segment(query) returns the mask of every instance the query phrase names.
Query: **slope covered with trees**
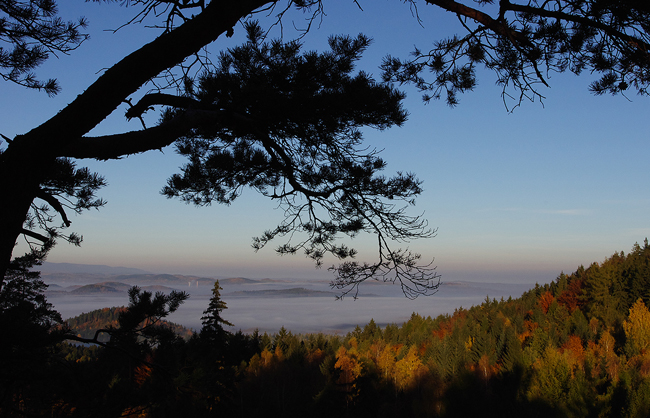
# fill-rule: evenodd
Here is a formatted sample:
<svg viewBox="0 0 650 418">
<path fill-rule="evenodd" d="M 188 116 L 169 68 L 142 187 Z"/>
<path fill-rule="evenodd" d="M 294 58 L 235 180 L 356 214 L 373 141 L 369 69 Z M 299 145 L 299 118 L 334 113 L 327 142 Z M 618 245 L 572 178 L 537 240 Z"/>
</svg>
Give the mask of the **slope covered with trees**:
<svg viewBox="0 0 650 418">
<path fill-rule="evenodd" d="M 338 413 L 354 416 L 433 416 L 456 417 L 478 416 L 511 417 L 537 416 L 552 417 L 646 417 L 650 412 L 650 317 L 647 288 L 650 247 L 646 239 L 643 246 L 635 245 L 630 254 L 616 253 L 603 262 L 580 268 L 568 275 L 562 274 L 552 283 L 535 287 L 518 298 L 498 301 L 487 298 L 483 304 L 432 319 L 415 314 L 401 326 L 390 325 L 381 330 L 372 322 L 341 339 L 322 336 L 293 336 L 282 331 L 274 336 L 262 339 L 264 350 L 248 362 L 239 387 L 250 417 L 268 408 L 297 416 L 306 408 L 316 415 L 329 416 Z M 268 389 L 282 386 L 283 392 Z M 266 394 L 258 403 L 259 393 Z"/>
<path fill-rule="evenodd" d="M 408 322 L 380 327 L 373 321 L 344 336 L 317 334 L 296 335 L 284 328 L 271 335 L 232 333 L 222 327 L 230 324 L 218 282 L 203 317 L 203 329 L 185 341 L 160 322 L 181 296 L 150 295 L 137 289 L 131 291 L 131 304 L 116 316 L 117 323 L 104 325 L 110 338 L 107 342 L 68 335 L 71 340 L 100 344 L 100 348 L 65 345 L 54 346 L 48 356 L 42 352 L 39 384 L 5 385 L 0 411 L 4 414 L 67 416 L 216 416 L 250 417 L 264 415 L 280 416 L 441 417 L 646 417 L 650 412 L 650 316 L 647 287 L 650 246 L 646 240 L 627 254 L 621 252 L 569 274 L 562 273 L 551 283 L 536 286 L 519 298 L 497 301 L 488 297 L 481 305 L 432 318 L 413 313 Z M 119 311 L 107 309 L 99 315 L 106 319 Z M 93 321 L 94 313 L 80 319 Z"/>
<path fill-rule="evenodd" d="M 119 327 L 119 316 L 128 309 L 123 306 L 121 307 L 108 307 L 87 312 L 65 320 L 70 332 L 82 338 L 92 338 L 97 330 L 102 329 Z M 181 325 L 166 321 L 161 321 L 165 326 L 169 327 L 178 335 L 184 338 L 188 338 L 192 335 L 192 331 L 186 328 Z M 99 338 L 100 341 L 108 341 L 110 336 L 106 335 L 105 338 Z"/>
</svg>

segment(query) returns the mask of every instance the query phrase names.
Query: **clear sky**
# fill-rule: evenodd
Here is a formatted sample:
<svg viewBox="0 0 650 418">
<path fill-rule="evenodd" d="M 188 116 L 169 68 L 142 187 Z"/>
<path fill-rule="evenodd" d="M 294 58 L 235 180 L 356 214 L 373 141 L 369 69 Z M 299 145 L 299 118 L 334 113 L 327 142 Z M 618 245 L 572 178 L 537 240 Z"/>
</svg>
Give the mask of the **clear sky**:
<svg viewBox="0 0 650 418">
<path fill-rule="evenodd" d="M 522 282 L 549 282 L 562 271 L 574 271 L 579 265 L 603 260 L 615 251 L 626 251 L 650 234 L 650 172 L 648 168 L 650 99 L 638 96 L 596 97 L 587 92 L 591 75 L 551 74 L 544 104 L 527 102 L 510 114 L 505 108 L 493 74 L 482 70 L 476 90 L 460 97 L 460 105 L 450 110 L 443 101 L 422 104 L 418 91 L 404 86 L 410 118 L 404 127 L 381 132 L 370 130 L 364 134 L 367 145 L 383 149 L 389 173 L 413 170 L 424 183 L 425 190 L 411 213 L 423 214 L 438 231 L 435 238 L 408 244 L 427 260 L 434 259 L 443 280 Z M 105 176 L 110 185 L 99 193 L 109 203 L 103 209 L 72 217 L 72 230 L 85 236 L 81 249 L 61 243 L 51 253 L 48 261 L 135 267 L 157 272 L 219 276 L 332 278 L 328 270 L 316 270 L 303 256 L 279 257 L 269 248 L 255 254 L 251 247 L 251 238 L 276 225 L 283 214 L 273 203 L 249 191 L 232 205 L 198 208 L 165 198 L 158 193 L 183 160 L 170 148 L 110 162 L 79 161 Z M 9 137 L 23 133 L 52 116 L 95 80 L 98 75 L 158 32 L 137 25 L 114 33 L 107 31 L 126 21 L 133 11 L 114 5 L 77 1 L 61 1 L 61 15 L 68 20 L 82 15 L 89 18 L 91 39 L 70 55 L 53 58 L 36 72 L 41 78 L 57 77 L 64 91 L 53 98 L 1 82 L 0 91 L 4 107 L 0 117 L 0 132 Z M 425 50 L 434 41 L 459 30 L 455 17 L 430 6 L 420 7 L 421 26 L 412 16 L 409 7 L 397 1 L 359 1 L 365 10 L 361 11 L 350 1 L 325 1 L 327 17 L 304 38 L 306 48 L 324 50 L 328 35 L 364 33 L 375 40 L 359 66 L 379 78 L 380 59 L 388 53 L 405 58 L 415 45 Z M 92 133 L 103 134 L 139 129 L 138 122 L 125 123 L 123 106 Z M 369 235 L 351 242 L 361 250 L 360 259 L 375 260 L 375 239 Z M 214 52 L 243 40 L 240 25 L 233 38 L 220 40 L 210 48 Z M 287 40 L 296 35 L 290 18 L 283 23 Z M 292 19 L 300 26 L 300 14 Z"/>
</svg>

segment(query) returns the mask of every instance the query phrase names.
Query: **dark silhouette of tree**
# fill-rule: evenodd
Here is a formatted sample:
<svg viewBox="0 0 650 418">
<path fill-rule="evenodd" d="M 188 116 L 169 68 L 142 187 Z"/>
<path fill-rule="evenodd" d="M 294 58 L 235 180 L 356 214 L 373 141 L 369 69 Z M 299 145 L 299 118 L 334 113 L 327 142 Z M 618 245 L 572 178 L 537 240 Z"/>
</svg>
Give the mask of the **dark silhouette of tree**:
<svg viewBox="0 0 650 418">
<path fill-rule="evenodd" d="M 323 142 L 300 142 L 297 127 L 284 138 L 275 128 L 286 129 L 290 124 L 270 126 L 264 119 L 253 120 L 245 112 L 250 103 L 228 103 L 228 108 L 206 107 L 206 98 L 223 102 L 219 85 L 204 86 L 195 92 L 189 86 L 198 72 L 209 70 L 205 83 L 225 68 L 222 63 L 215 67 L 198 52 L 222 35 L 230 36 L 236 23 L 262 11 L 282 17 L 291 7 L 308 13 L 306 31 L 316 19 L 323 17 L 327 2 L 319 0 L 286 1 L 246 0 L 235 2 L 160 0 L 136 0 L 126 3 L 137 10 L 130 23 L 138 23 L 149 17 L 158 17 L 162 34 L 105 71 L 92 85 L 48 121 L 15 138 L 5 138 L 9 146 L 0 155 L 0 231 L 0 281 L 4 279 L 17 239 L 21 234 L 43 243 L 52 238 L 46 227 L 44 234 L 25 226 L 25 220 L 36 218 L 34 202 L 43 199 L 57 219 L 65 226 L 69 223 L 62 202 L 75 187 L 84 187 L 67 178 L 65 193 L 54 196 L 43 192 L 43 185 L 53 178 L 64 158 L 112 159 L 176 144 L 192 158 L 208 158 L 205 140 L 231 141 L 219 156 L 221 162 L 234 164 L 217 171 L 237 174 L 237 183 L 224 183 L 206 193 L 183 188 L 191 183 L 172 183 L 179 195 L 199 197 L 198 202 L 229 201 L 249 185 L 284 203 L 289 209 L 289 219 L 255 243 L 259 247 L 271 239 L 294 231 L 306 234 L 306 240 L 279 246 L 282 253 L 303 250 L 318 262 L 326 252 L 339 257 L 351 257 L 351 250 L 332 243 L 336 235 L 372 231 L 380 235 L 379 261 L 368 264 L 347 261 L 338 267 L 337 287 L 350 288 L 370 277 L 406 278 L 405 292 L 410 296 L 435 291 L 435 273 L 418 265 L 417 255 L 386 247 L 393 238 L 406 240 L 422 235 L 421 219 L 408 217 L 390 198 L 410 200 L 420 192 L 416 179 L 407 173 L 388 180 L 375 174 L 384 166 L 375 153 L 361 154 L 354 128 L 366 125 L 384 127 L 399 123 L 395 112 L 382 121 L 358 119 L 342 137 L 331 125 L 327 126 L 337 145 L 354 144 L 351 153 Z M 387 56 L 384 67 L 384 81 L 412 82 L 425 92 L 425 99 L 446 94 L 448 103 L 457 103 L 457 93 L 472 89 L 476 82 L 475 68 L 481 63 L 496 72 L 498 81 L 517 104 L 524 98 L 542 97 L 537 87 L 547 83 L 549 71 L 597 72 L 601 78 L 590 86 L 595 93 L 622 93 L 631 88 L 646 95 L 648 80 L 648 6 L 643 1 L 579 0 L 530 1 L 524 4 L 511 1 L 478 0 L 473 8 L 452 0 L 429 0 L 425 3 L 456 14 L 469 32 L 438 43 L 429 51 L 418 51 L 407 62 Z M 83 24 L 58 25 L 53 1 L 25 2 L 3 2 L 5 18 L 0 30 L 3 41 L 24 10 L 23 37 L 11 37 L 14 47 L 22 43 L 29 50 L 68 52 L 84 38 L 78 32 Z M 173 108 L 161 124 L 137 131 L 94 137 L 86 135 L 147 82 L 155 91 L 133 107 L 126 116 L 137 117 L 149 106 L 162 105 Z M 93 194 L 80 209 L 101 206 L 94 194 L 103 183 L 88 172 L 86 193 Z M 352 98 L 355 107 L 372 103 L 378 96 Z M 50 44 L 39 32 L 52 33 L 59 43 Z M 207 163 L 198 159 L 187 165 L 196 171 Z M 336 106 L 318 114 L 324 123 Z M 382 91 L 379 82 L 373 89 L 365 89 L 363 94 Z M 264 161 L 274 163 L 267 170 L 260 169 Z M 180 88 L 179 95 L 170 94 L 169 87 Z M 319 163 L 307 171 L 308 162 Z M 250 178 L 256 173 L 262 174 L 259 180 Z M 342 175 L 340 182 L 333 181 L 335 175 Z M 351 181 L 360 172 L 361 181 Z M 406 2 L 417 9 L 415 0 Z M 262 87 L 266 99 L 270 90 Z M 259 40 L 250 42 L 263 48 Z"/>
<path fill-rule="evenodd" d="M 266 3 L 250 1 L 233 8 L 214 3 L 205 6 L 198 15 L 177 26 L 173 23 L 177 16 L 168 20 L 165 33 L 152 43 L 130 55 L 99 78 L 93 86 L 47 123 L 27 134 L 14 138 L 0 157 L 0 167 L 7 171 L 28 153 L 27 144 L 34 142 L 43 146 L 29 147 L 30 158 L 41 168 L 26 176 L 25 182 L 47 182 L 59 158 L 82 158 L 111 159 L 164 146 L 177 141 L 178 150 L 190 159 L 183 174 L 172 177 L 164 193 L 200 204 L 231 202 L 246 185 L 285 205 L 287 217 L 284 223 L 255 240 L 257 250 L 273 238 L 296 232 L 305 234 L 305 240 L 280 245 L 278 252 L 294 253 L 301 249 L 319 265 L 327 252 L 341 259 L 353 257 L 356 251 L 333 241 L 341 234 L 353 236 L 361 232 L 374 232 L 380 236 L 379 261 L 371 264 L 348 262 L 338 268 L 339 280 L 333 285 L 349 291 L 369 277 L 383 276 L 387 280 L 400 280 L 408 296 L 432 292 L 437 286 L 435 270 L 417 265 L 419 256 L 404 250 L 393 251 L 387 246 L 390 240 L 404 240 L 431 235 L 420 217 L 410 217 L 395 202 L 402 200 L 408 205 L 421 192 L 419 181 L 410 173 L 387 179 L 376 174 L 386 165 L 373 151 L 363 153 L 359 127 L 372 126 L 382 129 L 402 123 L 407 115 L 400 105 L 402 94 L 362 73 L 352 77 L 353 64 L 370 41 L 366 38 L 332 40 L 332 53 L 320 55 L 313 53 L 299 54 L 300 44 L 261 43 L 261 28 L 249 26 L 250 40 L 248 44 L 223 55 L 216 67 L 199 78 L 195 92 L 190 80 L 185 78 L 187 89 L 182 96 L 160 93 L 146 95 L 126 113 L 128 117 L 137 117 L 153 105 L 169 106 L 160 125 L 134 132 L 91 138 L 82 136 L 111 111 L 140 85 L 166 69 L 171 68 L 233 26 L 238 18 Z M 8 216 L 0 218 L 8 231 L 1 244 L 8 252 L 10 237 L 22 233 L 39 240 L 38 234 L 21 226 L 40 186 L 5 182 L 6 193 L 16 198 L 1 209 Z M 93 177 L 92 187 L 85 188 L 88 196 L 104 184 L 99 177 Z M 102 201 L 86 199 L 84 208 L 101 206 Z M 58 129 L 45 143 L 41 138 L 51 129 Z M 308 8 L 320 2 L 300 2 L 297 7 Z M 133 68 L 148 74 L 147 78 L 133 75 Z M 248 76 L 235 66 L 254 71 Z M 76 121 L 69 125 L 66 113 Z M 57 212 L 67 225 L 65 213 Z M 245 84 L 235 89 L 237 79 Z M 118 95 L 112 84 L 120 84 Z M 226 93 L 235 95 L 226 101 Z M 290 100 L 297 93 L 300 100 Z"/>
<path fill-rule="evenodd" d="M 362 232 L 376 233 L 379 239 L 379 262 L 372 264 L 347 263 L 336 269 L 339 274 L 335 286 L 342 289 L 351 289 L 367 278 L 381 276 L 388 280 L 399 280 L 408 296 L 432 292 L 437 288 L 435 270 L 416 266 L 417 255 L 389 249 L 389 240 L 407 240 L 431 235 L 421 218 L 409 216 L 393 202 L 403 201 L 407 206 L 421 192 L 420 183 L 413 174 L 400 174 L 389 179 L 377 174 L 387 165 L 375 152 L 362 149 L 361 126 L 371 126 L 380 129 L 402 124 L 407 116 L 400 103 L 404 95 L 387 85 L 378 83 L 362 72 L 352 75 L 354 64 L 371 41 L 365 37 L 334 37 L 330 39 L 331 52 L 320 54 L 313 52 L 300 53 L 300 43 L 262 42 L 263 31 L 259 25 L 252 23 L 247 26 L 249 42 L 221 54 L 215 69 L 199 78 L 196 88 L 189 88 L 182 100 L 158 93 L 145 96 L 126 116 L 138 116 L 140 110 L 155 104 L 170 104 L 162 124 L 189 113 L 200 113 L 212 115 L 177 142 L 177 150 L 190 160 L 180 174 L 174 175 L 163 190 L 165 195 L 199 205 L 233 202 L 247 185 L 281 204 L 285 214 L 284 222 L 253 241 L 257 251 L 275 238 L 300 234 L 301 241 L 283 243 L 276 249 L 279 254 L 293 254 L 301 250 L 319 266 L 327 253 L 341 259 L 353 258 L 357 251 L 334 241 L 342 234 L 353 237 Z"/>
<path fill-rule="evenodd" d="M 548 86 L 549 73 L 570 71 L 578 75 L 584 71 L 596 73 L 601 77 L 590 84 L 589 89 L 596 94 L 625 93 L 630 89 L 647 96 L 650 82 L 650 6 L 643 0 L 560 0 L 542 1 L 538 0 L 514 1 L 475 0 L 474 7 L 452 0 L 426 0 L 427 4 L 436 6 L 456 15 L 466 30 L 465 34 L 453 36 L 435 43 L 430 50 L 415 49 L 412 58 L 404 60 L 388 56 L 383 65 L 385 79 L 413 83 L 423 92 L 425 101 L 443 96 L 451 107 L 458 103 L 457 94 L 473 89 L 476 84 L 476 68 L 481 65 L 495 73 L 498 84 L 503 87 L 504 102 L 511 98 L 517 106 L 524 100 L 544 99 L 539 86 Z"/>
<path fill-rule="evenodd" d="M 65 339 L 86 343 L 90 343 L 120 350 L 137 358 L 142 357 L 153 348 L 177 338 L 175 334 L 168 323 L 161 321 L 166 317 L 177 310 L 184 301 L 189 297 L 187 293 L 175 290 L 166 295 L 162 292 L 153 293 L 149 291 L 143 291 L 138 286 L 134 286 L 128 290 L 129 302 L 128 308 L 120 313 L 117 327 L 111 326 L 105 328 L 97 329 L 93 338 L 83 338 L 69 334 L 65 335 Z M 108 334 L 110 338 L 108 342 L 101 342 L 98 337 L 102 333 Z"/>
<path fill-rule="evenodd" d="M 8 0 L 0 2 L 0 76 L 6 81 L 13 82 L 26 87 L 45 91 L 50 96 L 54 95 L 61 89 L 54 78 L 43 81 L 38 80 L 33 70 L 47 60 L 50 54 L 66 54 L 77 48 L 88 36 L 79 32 L 88 25 L 84 18 L 79 18 L 77 22 L 65 21 L 57 16 L 57 6 L 54 0 L 23 1 L 15 0 Z"/>
<path fill-rule="evenodd" d="M 221 317 L 221 312 L 227 308 L 226 302 L 222 300 L 220 293 L 222 289 L 218 280 L 214 284 L 208 308 L 204 311 L 202 319 L 202 328 L 200 334 L 202 339 L 206 338 L 210 340 L 224 339 L 227 332 L 223 328 L 223 326 L 233 326 L 233 324 Z"/>
<path fill-rule="evenodd" d="M 7 416 L 26 414 L 42 415 L 44 408 L 48 409 L 50 397 L 46 387 L 53 382 L 52 363 L 52 354 L 55 350 L 55 344 L 63 339 L 63 322 L 60 315 L 46 299 L 43 293 L 47 286 L 40 278 L 40 272 L 31 270 L 35 265 L 39 265 L 45 255 L 35 252 L 13 259 L 5 276 L 5 284 L 0 291 L 0 328 L 3 336 L 0 340 L 0 361 L 2 372 L 0 376 L 0 415 Z M 53 243 L 49 242 L 43 252 L 47 252 Z"/>
</svg>

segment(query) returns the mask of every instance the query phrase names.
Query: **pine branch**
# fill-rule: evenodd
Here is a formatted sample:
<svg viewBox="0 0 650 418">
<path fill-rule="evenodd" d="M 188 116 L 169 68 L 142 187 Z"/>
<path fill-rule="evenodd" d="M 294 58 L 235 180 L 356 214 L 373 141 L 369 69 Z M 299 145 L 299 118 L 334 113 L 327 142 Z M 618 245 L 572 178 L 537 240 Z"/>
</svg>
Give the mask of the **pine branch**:
<svg viewBox="0 0 650 418">
<path fill-rule="evenodd" d="M 94 158 L 100 160 L 118 159 L 125 156 L 156 149 L 161 149 L 171 144 L 176 140 L 185 135 L 193 128 L 201 124 L 214 124 L 224 117 L 224 112 L 199 110 L 189 110 L 157 126 L 141 130 L 112 135 L 93 137 L 82 137 L 68 143 L 61 153 L 64 156 L 74 158 Z"/>
</svg>

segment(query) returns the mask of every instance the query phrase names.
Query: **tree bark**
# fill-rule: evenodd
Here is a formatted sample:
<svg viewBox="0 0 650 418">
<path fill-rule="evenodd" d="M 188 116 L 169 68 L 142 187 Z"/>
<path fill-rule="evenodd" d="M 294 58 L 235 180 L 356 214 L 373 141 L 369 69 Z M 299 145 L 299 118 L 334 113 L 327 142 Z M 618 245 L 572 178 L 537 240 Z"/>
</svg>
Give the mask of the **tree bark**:
<svg viewBox="0 0 650 418">
<path fill-rule="evenodd" d="M 267 4 L 276 3 L 269 0 L 213 0 L 200 14 L 173 30 L 160 36 L 124 58 L 104 73 L 84 92 L 52 118 L 24 135 L 17 136 L 0 156 L 0 250 L 0 290 L 15 246 L 31 204 L 37 195 L 40 183 L 47 177 L 50 168 L 56 158 L 67 155 L 101 159 L 121 152 L 116 150 L 111 154 L 111 137 L 105 137 L 101 147 L 103 154 L 89 152 L 98 141 L 92 138 L 84 139 L 83 136 L 96 126 L 110 114 L 126 99 L 148 81 L 166 69 L 176 65 L 235 26 L 238 20 Z M 151 147 L 141 146 L 136 152 L 160 148 L 160 142 L 152 142 Z M 116 134 L 112 139 L 119 143 L 124 137 Z M 165 143 L 173 143 L 173 138 L 166 138 Z"/>
</svg>

